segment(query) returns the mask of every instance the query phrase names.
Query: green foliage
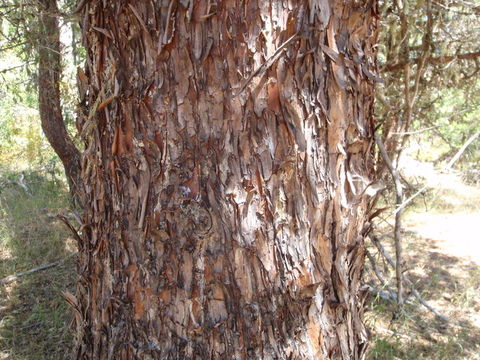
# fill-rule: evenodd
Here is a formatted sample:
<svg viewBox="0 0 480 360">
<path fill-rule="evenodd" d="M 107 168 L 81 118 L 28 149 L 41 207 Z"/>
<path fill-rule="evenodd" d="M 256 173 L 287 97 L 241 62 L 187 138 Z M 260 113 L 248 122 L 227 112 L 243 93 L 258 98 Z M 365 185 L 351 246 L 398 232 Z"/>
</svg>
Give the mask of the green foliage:
<svg viewBox="0 0 480 360">
<path fill-rule="evenodd" d="M 439 91 L 439 99 L 434 105 L 431 112 L 427 114 L 429 122 L 438 126 L 435 132 L 437 138 L 441 139 L 442 143 L 448 146 L 448 150 L 445 155 L 449 155 L 461 148 L 470 136 L 480 130 L 480 98 L 477 94 L 480 92 L 480 80 L 474 84 L 472 84 L 473 88 L 447 88 Z M 478 167 L 480 163 L 480 142 L 477 141 L 471 144 L 463 155 L 463 166 Z"/>
<path fill-rule="evenodd" d="M 4 168 L 20 170 L 31 169 L 36 170 L 61 169 L 59 160 L 50 147 L 41 129 L 38 108 L 38 96 L 36 88 L 36 38 L 39 31 L 35 30 L 37 18 L 29 15 L 35 14 L 35 4 L 26 4 L 20 7 L 16 1 L 9 1 L 4 8 L 0 8 L 0 16 L 3 20 L 0 25 L 0 169 Z M 76 53 L 76 61 L 82 61 L 79 38 L 73 38 L 70 30 L 79 26 L 69 23 L 70 19 L 65 19 L 62 29 L 62 36 L 64 41 L 62 79 L 60 84 L 62 108 L 65 121 L 70 132 L 75 134 L 75 110 L 78 99 L 75 80 L 76 66 L 72 53 Z M 64 1 L 62 10 L 67 11 L 72 4 Z"/>
<path fill-rule="evenodd" d="M 379 338 L 374 342 L 370 351 L 367 357 L 367 360 L 391 360 L 400 359 L 396 356 L 402 355 L 399 349 L 398 341 L 383 338 Z"/>
<path fill-rule="evenodd" d="M 480 114 L 480 58 L 473 54 L 477 53 L 480 46 L 480 39 L 478 35 L 478 18 L 480 14 L 480 2 L 476 0 L 471 2 L 420 0 L 407 0 L 403 2 L 380 1 L 380 7 L 382 23 L 378 56 L 385 84 L 378 87 L 379 100 L 376 106 L 377 120 L 385 137 L 386 147 L 392 149 L 392 156 L 406 145 L 398 138 L 398 134 L 425 129 L 430 130 L 410 136 L 424 147 L 432 147 L 434 151 L 430 153 L 432 160 L 448 161 L 470 136 L 480 129 L 478 118 Z M 469 147 L 457 165 L 461 168 L 478 168 L 480 161 L 479 141 Z M 408 72 L 405 67 L 406 63 L 410 64 Z M 409 105 L 411 105 L 411 116 L 409 116 Z"/>
<path fill-rule="evenodd" d="M 40 36 L 43 36 L 38 14 L 39 3 L 20 0 L 5 0 L 0 9 L 0 133 L 1 137 L 0 142 L 2 153 L 10 153 L 9 159 L 0 158 L 0 162 L 9 161 L 19 155 L 21 156 L 20 166 L 25 167 L 25 163 L 35 166 L 51 162 L 54 158 L 53 153 L 48 150 L 46 139 L 42 136 L 39 124 L 37 90 L 37 66 Z M 71 134 L 75 134 L 75 111 L 78 101 L 77 90 L 75 81 L 76 73 L 76 66 L 84 60 L 84 50 L 80 44 L 80 31 L 75 19 L 71 14 L 77 2 L 72 0 L 59 0 L 59 12 L 51 15 L 58 18 L 61 31 L 62 72 L 60 87 L 62 108 L 64 119 Z"/>
<path fill-rule="evenodd" d="M 41 129 L 37 110 L 25 106 L 24 104 L 2 102 L 0 108 L 0 169 L 24 170 L 29 169 L 35 169 L 39 170 L 54 167 L 59 168 L 59 160 L 51 149 Z"/>
<path fill-rule="evenodd" d="M 0 228 L 0 245 L 9 251 L 15 251 L 15 270 L 20 269 L 25 270 L 35 265 L 66 255 L 62 244 L 65 240 L 65 231 L 57 226 L 52 226 L 47 214 L 60 212 L 66 207 L 68 195 L 64 186 L 57 178 L 42 172 L 7 172 L 3 171 L 0 176 L 0 211 L 1 215 Z M 0 269 L 0 278 L 12 271 L 8 263 L 3 263 Z M 42 258 L 37 256 L 43 254 Z"/>
</svg>

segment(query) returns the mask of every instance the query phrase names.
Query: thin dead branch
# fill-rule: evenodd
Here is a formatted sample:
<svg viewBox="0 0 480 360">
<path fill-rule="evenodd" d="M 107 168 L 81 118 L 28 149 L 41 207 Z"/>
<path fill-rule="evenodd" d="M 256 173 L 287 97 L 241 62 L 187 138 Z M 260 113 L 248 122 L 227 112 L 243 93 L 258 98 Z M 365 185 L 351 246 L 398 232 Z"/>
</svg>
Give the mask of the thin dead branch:
<svg viewBox="0 0 480 360">
<path fill-rule="evenodd" d="M 391 330 L 380 327 L 376 327 L 376 330 L 379 332 L 385 333 L 390 335 L 399 337 L 404 338 L 410 340 L 412 340 L 412 337 L 402 334 L 399 333 Z"/>
<path fill-rule="evenodd" d="M 445 316 L 439 313 L 437 310 L 427 303 L 416 289 L 412 281 L 404 274 L 402 274 L 403 280 L 411 289 L 412 293 L 419 302 L 441 320 L 445 322 L 449 322 L 449 319 Z M 375 235 L 369 234 L 370 239 L 371 239 L 373 244 L 376 246 L 380 253 L 387 261 L 391 265 L 393 269 L 397 269 L 397 265 L 394 259 L 391 257 Z"/>
<path fill-rule="evenodd" d="M 402 270 L 402 246 L 401 231 L 402 211 L 397 209 L 404 203 L 403 189 L 398 171 L 394 167 L 389 157 L 381 139 L 377 132 L 375 132 L 374 137 L 384 161 L 393 179 L 395 188 L 397 210 L 395 214 L 394 238 L 396 257 L 396 264 L 395 268 L 396 272 L 397 290 L 397 299 L 400 306 L 403 304 L 403 293 Z"/>
<path fill-rule="evenodd" d="M 435 125 L 437 126 L 433 126 L 426 128 L 414 131 L 400 132 L 393 132 L 390 134 L 395 135 L 413 135 L 422 133 L 436 128 L 440 127 L 440 125 Z"/>
<path fill-rule="evenodd" d="M 476 58 L 480 57 L 480 52 L 470 52 L 472 53 L 459 54 L 450 56 L 430 57 L 426 59 L 426 63 L 433 65 L 439 65 L 448 63 L 457 60 L 472 60 Z M 399 62 L 394 64 L 386 66 L 382 71 L 387 72 L 395 71 L 404 67 L 406 63 L 404 62 Z M 420 57 L 415 59 L 409 60 L 409 64 L 419 64 L 422 60 Z"/>
<path fill-rule="evenodd" d="M 78 253 L 76 252 L 71 254 L 67 257 L 51 263 L 39 266 L 35 268 L 22 272 L 17 273 L 12 275 L 10 275 L 0 280 L 0 284 L 6 284 L 14 281 L 26 275 L 32 274 L 33 273 L 51 268 L 62 264 L 72 257 L 76 255 Z"/>
<path fill-rule="evenodd" d="M 56 217 L 62 221 L 69 229 L 77 242 L 78 248 L 80 249 L 82 245 L 82 239 L 78 232 L 75 228 L 69 221 L 65 216 L 58 214 Z M 79 220 L 77 219 L 76 219 L 77 221 Z"/>
<path fill-rule="evenodd" d="M 459 159 L 463 154 L 469 145 L 479 136 L 480 136 L 480 131 L 478 131 L 470 137 L 458 151 L 445 167 L 445 170 L 450 170 L 453 166 Z"/>
<path fill-rule="evenodd" d="M 376 262 L 375 260 L 368 250 L 366 251 L 366 255 L 372 267 L 372 269 L 375 274 L 377 278 L 380 282 L 383 288 L 388 288 L 388 281 L 385 280 L 381 274 L 376 264 Z"/>
</svg>

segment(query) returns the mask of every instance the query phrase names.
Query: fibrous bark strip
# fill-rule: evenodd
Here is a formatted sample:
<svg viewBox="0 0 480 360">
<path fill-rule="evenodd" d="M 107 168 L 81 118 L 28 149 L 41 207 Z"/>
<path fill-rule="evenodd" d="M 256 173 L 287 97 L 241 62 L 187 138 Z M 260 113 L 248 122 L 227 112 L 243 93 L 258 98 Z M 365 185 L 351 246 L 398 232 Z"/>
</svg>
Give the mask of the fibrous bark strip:
<svg viewBox="0 0 480 360">
<path fill-rule="evenodd" d="M 360 291 L 360 277 L 364 261 L 363 228 L 367 200 L 365 192 L 372 169 L 372 92 L 375 79 L 376 3 L 368 1 L 202 1 L 87 1 L 83 7 L 82 24 L 88 55 L 88 104 L 80 124 L 86 144 L 83 172 L 86 210 L 83 247 L 80 252 L 78 301 L 84 322 L 79 325 L 78 359 L 360 359 L 365 350 L 366 334 L 362 321 L 363 300 Z"/>
</svg>

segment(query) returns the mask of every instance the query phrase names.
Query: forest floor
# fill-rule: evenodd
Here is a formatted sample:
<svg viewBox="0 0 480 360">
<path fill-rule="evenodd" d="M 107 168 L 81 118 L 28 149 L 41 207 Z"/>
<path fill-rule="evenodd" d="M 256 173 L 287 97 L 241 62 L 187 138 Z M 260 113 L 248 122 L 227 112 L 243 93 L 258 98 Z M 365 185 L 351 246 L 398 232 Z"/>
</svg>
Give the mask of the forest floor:
<svg viewBox="0 0 480 360">
<path fill-rule="evenodd" d="M 63 188 L 58 180 L 40 173 L 28 173 L 22 182 L 19 174 L 10 174 L 0 179 L 0 279 L 13 274 L 35 268 L 42 265 L 65 259 L 62 264 L 46 270 L 23 276 L 14 281 L 0 284 L 0 359 L 19 360 L 50 360 L 63 359 L 72 341 L 70 326 L 71 316 L 67 304 L 62 295 L 64 291 L 74 292 L 75 276 L 74 243 L 64 225 L 54 215 L 67 213 L 67 194 L 59 189 Z M 24 189 L 19 184 L 29 186 Z"/>
<path fill-rule="evenodd" d="M 455 175 L 438 173 L 426 165 L 417 163 L 422 183 L 427 183 L 431 189 L 416 199 L 415 204 L 405 213 L 403 233 L 407 274 L 428 303 L 451 320 L 447 323 L 442 322 L 415 301 L 399 316 L 393 316 L 395 305 L 374 297 L 370 300 L 365 314 L 371 336 L 368 360 L 420 359 L 443 360 L 480 360 L 480 231 L 476 229 L 480 223 L 480 187 L 466 185 Z M 0 284 L 0 359 L 25 360 L 64 359 L 74 337 L 70 329 L 71 316 L 62 292 L 75 292 L 75 270 L 74 243 L 64 225 L 52 215 L 68 213 L 65 193 L 59 190 L 57 179 L 33 174 L 26 176 L 23 183 L 28 185 L 28 192 L 19 185 L 18 174 L 0 178 L 0 278 L 62 259 L 66 260 L 58 266 L 21 277 L 14 281 Z M 384 212 L 382 225 L 386 232 L 391 231 L 392 216 L 386 217 Z M 389 250 L 389 240 L 387 235 L 382 241 Z M 407 174 L 409 179 L 414 179 L 418 174 Z M 378 267 L 386 268 L 378 258 Z"/>
<path fill-rule="evenodd" d="M 372 299 L 365 316 L 372 335 L 368 360 L 423 359 L 456 360 L 480 360 L 480 232 L 478 228 L 480 221 L 480 187 L 465 184 L 457 174 L 436 172 L 431 165 L 412 161 L 408 166 L 410 173 L 405 174 L 412 180 L 421 177 L 421 183 L 429 186 L 429 190 L 417 198 L 414 205 L 405 213 L 402 233 L 404 245 L 405 272 L 425 300 L 441 314 L 450 319 L 446 324 L 411 297 L 412 305 L 407 305 L 402 315 L 392 316 L 395 311 L 395 305 L 379 299 Z M 385 218 L 381 226 L 387 234 L 392 232 L 393 218 Z M 390 254 L 394 255 L 391 236 L 386 236 L 383 240 L 385 247 L 391 249 Z M 379 259 L 378 266 L 385 271 L 386 266 Z M 390 284 L 395 288 L 395 281 Z"/>
</svg>

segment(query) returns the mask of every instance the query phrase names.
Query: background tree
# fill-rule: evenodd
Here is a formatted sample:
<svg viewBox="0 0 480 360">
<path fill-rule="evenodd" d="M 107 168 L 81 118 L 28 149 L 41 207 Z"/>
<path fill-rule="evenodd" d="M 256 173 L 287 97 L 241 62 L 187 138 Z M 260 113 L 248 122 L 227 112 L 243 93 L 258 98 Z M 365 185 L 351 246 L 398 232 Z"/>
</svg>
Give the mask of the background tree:
<svg viewBox="0 0 480 360">
<path fill-rule="evenodd" d="M 478 115 L 479 96 L 478 98 L 480 59 L 478 32 L 479 6 L 466 1 L 409 0 L 409 1 L 382 2 L 381 9 L 383 29 L 380 40 L 379 53 L 382 74 L 385 84 L 377 88 L 377 112 L 383 138 L 391 158 L 396 160 L 410 136 L 409 132 L 426 129 L 438 141 L 447 146 L 441 159 L 453 156 L 467 138 L 479 128 L 474 118 Z"/>
<path fill-rule="evenodd" d="M 85 183 L 84 238 L 80 245 L 79 273 L 81 278 L 76 299 L 69 298 L 78 310 L 79 337 L 76 359 L 196 359 L 264 359 L 285 358 L 308 359 L 360 359 L 365 352 L 367 335 L 362 323 L 363 303 L 360 281 L 364 258 L 364 222 L 372 165 L 372 113 L 377 14 L 375 2 L 333 2 L 225 1 L 214 3 L 207 1 L 140 1 L 81 2 L 88 80 L 80 124 L 86 148 L 82 177 Z"/>
<path fill-rule="evenodd" d="M 380 36 L 378 58 L 384 83 L 376 87 L 376 114 L 378 121 L 378 146 L 386 148 L 378 153 L 376 178 L 386 180 L 388 191 L 379 197 L 372 204 L 372 214 L 378 213 L 379 208 L 385 208 L 385 204 L 395 204 L 395 215 L 393 235 L 396 256 L 397 300 L 402 303 L 402 265 L 402 212 L 415 196 L 427 190 L 427 186 L 410 185 L 401 172 L 402 153 L 416 143 L 422 144 L 417 148 L 425 150 L 417 157 L 421 160 L 439 163 L 453 158 L 466 142 L 480 134 L 478 119 L 480 99 L 479 94 L 479 64 L 478 13 L 480 8 L 474 3 L 461 1 L 407 0 L 409 1 L 380 2 L 382 29 Z M 478 144 L 471 143 L 463 157 L 474 170 L 480 158 Z"/>
<path fill-rule="evenodd" d="M 60 89 L 60 82 L 62 71 L 61 56 L 60 30 L 57 18 L 59 14 L 58 8 L 56 0 L 38 0 L 39 25 L 38 50 L 38 90 L 40 117 L 43 131 L 52 147 L 59 157 L 64 167 L 66 176 L 72 196 L 78 196 L 81 184 L 80 176 L 81 154 L 70 137 L 65 124 L 62 113 Z"/>
<path fill-rule="evenodd" d="M 59 18 L 63 18 L 66 22 L 70 19 L 58 9 L 57 0 L 39 0 L 32 3 L 18 0 L 9 0 L 0 8 L 3 18 L 2 32 L 1 36 L 3 45 L 0 50 L 7 51 L 13 50 L 26 62 L 20 66 L 25 68 L 30 76 L 30 85 L 36 86 L 38 93 L 38 107 L 43 131 L 53 149 L 61 160 L 72 195 L 78 192 L 80 168 L 80 153 L 69 134 L 65 123 L 64 114 L 70 109 L 63 109 L 62 104 L 66 101 L 65 93 L 62 94 L 60 89 L 63 69 L 62 58 L 63 49 L 60 40 L 60 27 Z M 66 10 L 72 5 L 67 2 L 61 3 Z M 10 91 L 16 91 L 11 86 Z"/>
</svg>

